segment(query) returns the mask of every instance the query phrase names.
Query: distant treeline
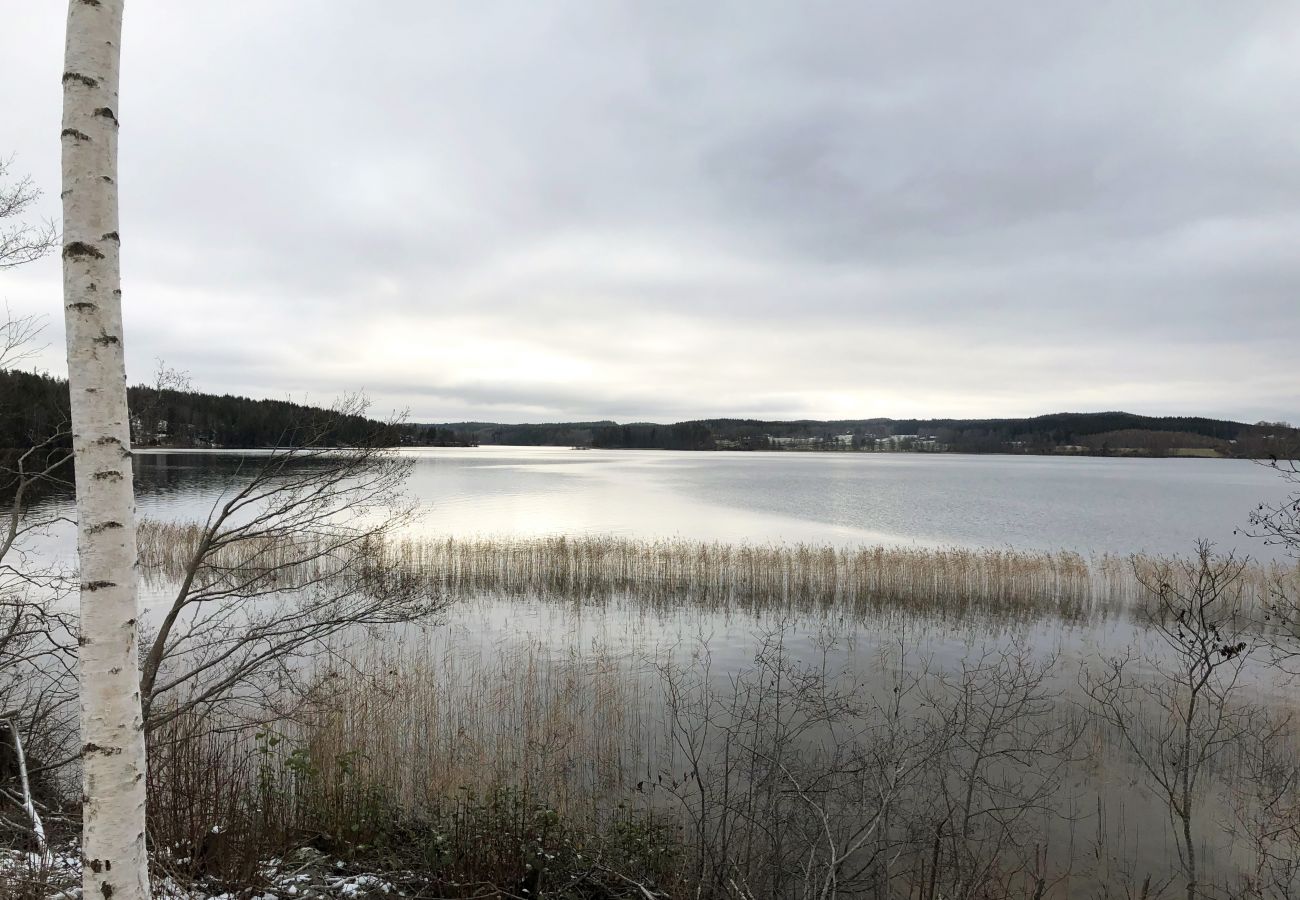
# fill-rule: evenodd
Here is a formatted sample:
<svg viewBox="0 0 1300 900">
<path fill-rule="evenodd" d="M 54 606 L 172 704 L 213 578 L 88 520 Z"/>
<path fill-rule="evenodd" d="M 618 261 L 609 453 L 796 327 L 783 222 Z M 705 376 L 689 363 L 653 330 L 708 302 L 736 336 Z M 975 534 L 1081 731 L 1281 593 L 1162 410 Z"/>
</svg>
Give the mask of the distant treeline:
<svg viewBox="0 0 1300 900">
<path fill-rule="evenodd" d="M 429 425 L 388 424 L 358 415 L 334 415 L 321 408 L 279 400 L 256 400 L 244 397 L 136 386 L 127 390 L 132 416 L 132 441 L 137 446 L 216 447 L 251 448 L 298 445 L 309 440 L 318 445 L 337 446 L 375 440 L 387 445 L 455 445 L 464 440 L 449 429 Z M 65 428 L 68 417 L 68 387 L 66 379 L 3 369 L 0 373 L 0 448 L 24 448 Z M 329 430 L 322 433 L 317 426 L 328 418 Z"/>
<path fill-rule="evenodd" d="M 1295 453 L 1300 432 L 1285 423 L 1244 423 L 1200 417 L 1150 417 L 1122 412 L 1060 413 L 1029 418 L 987 419 L 894 419 L 769 421 L 737 419 L 706 419 L 673 424 L 594 422 L 511 425 L 494 423 L 462 422 L 442 426 L 468 442 L 489 444 L 585 446 L 607 448 L 694 450 L 753 450 L 896 451 L 1160 456 L 1181 455 L 1252 457 Z"/>
<path fill-rule="evenodd" d="M 336 416 L 321 444 L 344 445 L 377 438 L 391 446 L 470 446 L 484 444 L 687 450 L 889 451 L 1163 456 L 1188 455 L 1244 457 L 1295 456 L 1300 445 L 1300 431 L 1284 423 L 1244 423 L 1200 417 L 1148 417 L 1122 412 L 1064 413 L 1016 419 L 891 419 L 770 421 L 741 419 L 709 419 L 667 424 L 602 421 L 534 424 L 467 422 L 440 424 L 387 424 L 360 416 Z M 325 409 L 290 402 L 135 386 L 128 390 L 134 443 L 138 446 L 212 447 L 266 447 L 300 444 L 312 423 L 321 422 Z M 24 447 L 59 430 L 68 419 L 67 380 L 32 373 L 0 370 L 0 448 Z"/>
<path fill-rule="evenodd" d="M 605 428 L 618 427 L 616 422 L 607 421 L 537 424 L 509 424 L 474 422 L 456 422 L 437 426 L 427 425 L 418 427 L 441 429 L 457 436 L 460 441 L 471 444 L 493 444 L 523 446 L 591 446 L 593 434 Z"/>
</svg>

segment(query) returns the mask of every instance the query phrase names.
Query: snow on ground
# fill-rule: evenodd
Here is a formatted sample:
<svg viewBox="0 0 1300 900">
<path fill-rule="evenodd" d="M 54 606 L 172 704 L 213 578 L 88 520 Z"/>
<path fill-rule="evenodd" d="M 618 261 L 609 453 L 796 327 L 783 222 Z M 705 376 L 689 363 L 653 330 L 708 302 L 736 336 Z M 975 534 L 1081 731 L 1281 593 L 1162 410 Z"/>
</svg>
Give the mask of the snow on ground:
<svg viewBox="0 0 1300 900">
<path fill-rule="evenodd" d="M 405 893 L 386 877 L 371 873 L 348 873 L 343 862 L 335 861 L 312 850 L 302 850 L 290 860 L 270 860 L 263 868 L 262 875 L 264 883 L 258 892 L 236 894 L 200 885 L 186 885 L 169 876 L 154 878 L 153 891 L 156 900 L 252 900 L 365 900 L 402 897 Z M 8 886 L 41 884 L 47 900 L 80 900 L 81 866 L 76 846 L 69 846 L 50 852 L 44 859 L 38 854 L 0 848 L 0 894 Z"/>
</svg>

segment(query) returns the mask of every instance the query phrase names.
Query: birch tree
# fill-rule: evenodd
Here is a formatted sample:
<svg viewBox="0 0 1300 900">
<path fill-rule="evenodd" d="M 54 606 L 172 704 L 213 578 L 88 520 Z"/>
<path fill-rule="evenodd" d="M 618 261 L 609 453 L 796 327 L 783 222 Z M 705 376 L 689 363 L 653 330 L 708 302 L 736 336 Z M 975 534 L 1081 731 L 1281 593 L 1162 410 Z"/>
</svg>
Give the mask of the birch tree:
<svg viewBox="0 0 1300 900">
<path fill-rule="evenodd" d="M 146 753 L 138 683 L 136 540 L 122 328 L 117 190 L 118 88 L 123 0 L 70 0 L 66 44 L 62 141 L 64 301 L 77 508 L 80 575 L 80 648 L 83 779 L 83 896 L 97 900 L 145 900 L 149 895 L 145 832 Z"/>
</svg>

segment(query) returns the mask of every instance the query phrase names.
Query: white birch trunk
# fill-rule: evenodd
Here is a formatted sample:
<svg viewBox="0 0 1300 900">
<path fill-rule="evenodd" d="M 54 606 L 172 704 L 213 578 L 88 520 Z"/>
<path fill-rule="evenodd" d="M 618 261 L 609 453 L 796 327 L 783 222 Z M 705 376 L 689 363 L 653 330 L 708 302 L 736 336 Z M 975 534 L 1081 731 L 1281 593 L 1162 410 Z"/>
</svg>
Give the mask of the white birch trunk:
<svg viewBox="0 0 1300 900">
<path fill-rule="evenodd" d="M 63 85 L 64 107 L 62 139 L 64 300 L 75 470 L 81 588 L 80 621 L 81 717 L 83 748 L 83 896 L 88 900 L 147 900 L 149 893 L 145 833 L 146 753 L 140 702 L 137 639 L 137 558 L 122 327 L 119 257 L 117 178 L 118 83 L 123 0 L 70 0 Z"/>
<path fill-rule="evenodd" d="M 25 754 L 20 732 L 15 722 L 11 718 L 4 723 L 12 735 L 15 754 L 19 772 L 24 810 L 28 816 L 37 848 L 43 865 L 48 865 L 51 860 L 48 847 L 45 830 L 32 794 Z"/>
</svg>

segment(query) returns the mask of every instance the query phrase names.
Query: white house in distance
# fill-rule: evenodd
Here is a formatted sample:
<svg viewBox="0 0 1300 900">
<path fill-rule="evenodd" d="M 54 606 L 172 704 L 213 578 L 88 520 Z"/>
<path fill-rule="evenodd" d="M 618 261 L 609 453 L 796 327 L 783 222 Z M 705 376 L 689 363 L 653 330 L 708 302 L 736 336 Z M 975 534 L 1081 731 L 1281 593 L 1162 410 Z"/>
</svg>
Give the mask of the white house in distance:
<svg viewBox="0 0 1300 900">
<path fill-rule="evenodd" d="M 899 434 L 881 438 L 876 438 L 874 443 L 876 451 L 896 451 L 902 449 L 906 444 L 910 448 L 918 439 L 918 434 Z"/>
<path fill-rule="evenodd" d="M 945 449 L 945 445 L 941 445 L 933 435 L 922 436 L 917 434 L 898 434 L 874 440 L 874 450 L 884 452 L 910 451 L 933 452 L 938 452 Z"/>
</svg>

